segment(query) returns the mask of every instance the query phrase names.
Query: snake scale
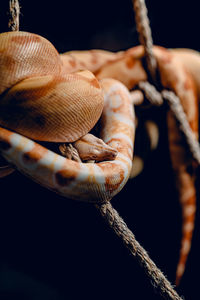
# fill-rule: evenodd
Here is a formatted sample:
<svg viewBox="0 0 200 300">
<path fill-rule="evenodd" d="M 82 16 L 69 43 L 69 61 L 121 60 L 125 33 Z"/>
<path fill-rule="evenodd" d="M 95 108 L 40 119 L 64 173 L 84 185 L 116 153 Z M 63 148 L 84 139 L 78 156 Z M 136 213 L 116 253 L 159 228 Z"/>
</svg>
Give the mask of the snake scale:
<svg viewBox="0 0 200 300">
<path fill-rule="evenodd" d="M 135 116 L 130 91 L 135 88 L 139 82 L 147 80 L 148 76 L 143 65 L 144 51 L 142 46 L 138 46 L 125 51 L 114 53 L 102 50 L 78 51 L 73 51 L 59 55 L 57 51 L 51 43 L 39 35 L 23 32 L 12 32 L 0 34 L 0 125 L 0 153 L 9 163 L 21 172 L 40 184 L 65 197 L 93 202 L 103 202 L 108 201 L 120 191 L 128 180 L 132 166 L 133 150 L 135 131 Z M 179 98 L 183 107 L 194 135 L 198 139 L 198 99 L 200 91 L 200 78 L 199 74 L 200 58 L 198 53 L 183 49 L 177 50 L 169 50 L 155 45 L 153 51 L 157 61 L 160 79 L 162 86 L 175 92 Z M 187 257 L 190 249 L 195 217 L 196 205 L 195 176 L 196 167 L 184 143 L 184 139 L 178 128 L 173 114 L 169 110 L 167 118 L 170 154 L 177 184 L 183 217 L 182 238 L 182 243 L 176 278 L 177 285 L 184 272 Z M 92 129 L 100 118 L 100 137 L 109 146 L 117 151 L 116 159 L 93 163 L 85 163 L 73 161 L 55 153 L 41 145 L 37 141 L 58 142 L 73 142 L 78 140 Z M 13 170 L 8 165 L 2 176 L 8 174 Z"/>
</svg>

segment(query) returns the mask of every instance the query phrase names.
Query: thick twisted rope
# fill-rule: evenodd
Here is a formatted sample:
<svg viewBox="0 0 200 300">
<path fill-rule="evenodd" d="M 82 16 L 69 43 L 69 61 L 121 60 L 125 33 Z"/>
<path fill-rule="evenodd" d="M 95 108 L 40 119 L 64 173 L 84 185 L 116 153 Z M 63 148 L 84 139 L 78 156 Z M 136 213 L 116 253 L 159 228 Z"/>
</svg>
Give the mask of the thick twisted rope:
<svg viewBox="0 0 200 300">
<path fill-rule="evenodd" d="M 147 14 L 147 9 L 144 0 L 133 0 L 133 8 L 134 8 L 136 24 L 137 30 L 139 34 L 139 39 L 140 43 L 144 46 L 146 62 L 147 63 L 147 67 L 153 80 L 155 81 L 156 79 L 156 69 L 157 63 L 155 58 L 153 54 L 153 42 L 151 33 L 151 29 L 149 24 L 149 20 Z"/>
<path fill-rule="evenodd" d="M 20 8 L 18 0 L 10 0 L 9 3 L 9 19 L 8 26 L 11 31 L 19 31 L 19 20 Z"/>
<path fill-rule="evenodd" d="M 163 104 L 163 100 L 162 96 L 156 89 L 153 85 L 146 81 L 142 81 L 140 82 L 139 82 L 138 86 L 141 91 L 143 91 L 144 94 L 148 101 L 153 105 L 159 106 Z"/>
<path fill-rule="evenodd" d="M 184 134 L 187 143 L 192 154 L 196 161 L 200 164 L 200 147 L 199 143 L 191 129 L 185 115 L 185 113 L 178 97 L 172 92 L 167 90 L 163 90 L 161 94 L 162 94 L 163 97 L 168 103 L 176 118 L 180 125 L 179 127 Z"/>
<path fill-rule="evenodd" d="M 164 275 L 157 267 L 153 261 L 150 258 L 148 254 L 144 248 L 139 244 L 134 235 L 131 231 L 127 226 L 123 219 L 119 216 L 118 212 L 114 209 L 110 203 L 107 203 L 100 206 L 96 205 L 100 212 L 103 217 L 111 228 L 112 228 L 119 238 L 121 238 L 123 242 L 130 252 L 135 258 L 139 263 L 147 275 L 150 280 L 156 291 L 160 293 L 164 299 L 172 300 L 180 300 L 182 299 L 173 288 L 170 283 Z"/>
</svg>

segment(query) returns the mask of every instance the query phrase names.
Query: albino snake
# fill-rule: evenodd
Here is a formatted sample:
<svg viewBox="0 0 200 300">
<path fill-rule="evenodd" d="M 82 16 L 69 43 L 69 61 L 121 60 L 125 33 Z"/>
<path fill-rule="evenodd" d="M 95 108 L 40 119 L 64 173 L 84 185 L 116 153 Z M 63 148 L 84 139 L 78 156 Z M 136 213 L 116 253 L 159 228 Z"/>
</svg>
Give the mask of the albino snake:
<svg viewBox="0 0 200 300">
<path fill-rule="evenodd" d="M 45 39 L 37 35 L 23 32 L 12 32 L 0 34 L 0 125 L 5 128 L 0 128 L 0 151 L 2 156 L 20 171 L 42 185 L 66 197 L 93 202 L 104 202 L 109 200 L 121 190 L 128 179 L 132 165 L 133 148 L 135 129 L 134 114 L 129 90 L 135 88 L 140 81 L 147 80 L 147 74 L 142 63 L 144 52 L 141 46 L 135 47 L 124 52 L 112 53 L 103 50 L 79 51 L 74 51 L 59 55 L 53 45 Z M 198 105 L 197 101 L 200 87 L 198 73 L 192 71 L 198 67 L 196 61 L 200 64 L 199 54 L 182 50 L 169 50 L 155 46 L 153 50 L 158 66 L 161 83 L 164 87 L 173 90 L 179 97 L 193 132 L 198 138 Z M 195 178 L 195 166 L 190 156 L 183 146 L 183 138 L 179 131 L 173 114 L 168 112 L 168 121 L 169 145 L 172 162 L 178 184 L 178 189 L 183 212 L 183 230 L 182 245 L 176 280 L 178 284 L 184 271 L 186 261 L 190 248 L 194 223 L 196 203 Z M 32 140 L 55 142 L 74 142 L 86 134 L 94 127 L 101 115 L 101 129 L 100 136 L 106 144 L 118 151 L 116 158 L 111 161 L 105 161 L 97 163 L 81 163 L 67 159 L 49 150 Z M 190 63 L 193 58 L 194 64 Z"/>
</svg>

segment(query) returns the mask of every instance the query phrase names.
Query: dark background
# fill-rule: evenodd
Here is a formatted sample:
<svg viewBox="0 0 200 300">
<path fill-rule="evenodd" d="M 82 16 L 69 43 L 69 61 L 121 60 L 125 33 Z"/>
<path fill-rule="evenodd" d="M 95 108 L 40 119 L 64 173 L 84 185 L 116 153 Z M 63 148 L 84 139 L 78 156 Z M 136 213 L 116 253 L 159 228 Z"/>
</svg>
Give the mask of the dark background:
<svg viewBox="0 0 200 300">
<path fill-rule="evenodd" d="M 161 299 L 154 291 L 141 269 L 122 244 L 104 222 L 98 212 L 92 205 L 65 199 L 44 189 L 16 172 L 0 181 L 1 198 L 0 205 L 0 299 L 56 300 L 67 299 L 132 299 L 136 300 L 147 299 Z M 158 149 L 147 157 L 145 169 L 141 175 L 129 182 L 112 202 L 151 257 L 173 284 L 180 245 L 181 229 L 181 214 L 169 157 L 165 119 L 166 109 L 162 108 L 149 112 L 160 126 L 160 139 Z M 40 34 L 49 39 L 60 52 L 70 50 L 99 48 L 116 51 L 137 45 L 138 41 L 131 1 L 126 0 L 76 1 L 21 1 L 20 29 Z M 184 47 L 200 50 L 198 1 L 191 0 L 185 4 L 181 1 L 175 0 L 161 1 L 151 0 L 147 1 L 154 43 L 167 47 Z M 178 290 L 187 300 L 200 299 L 199 279 L 200 257 L 200 231 L 199 200 L 198 202 L 197 220 L 191 252 L 189 257 L 185 274 Z M 0 1 L 0 31 L 7 31 L 8 1 Z"/>
</svg>

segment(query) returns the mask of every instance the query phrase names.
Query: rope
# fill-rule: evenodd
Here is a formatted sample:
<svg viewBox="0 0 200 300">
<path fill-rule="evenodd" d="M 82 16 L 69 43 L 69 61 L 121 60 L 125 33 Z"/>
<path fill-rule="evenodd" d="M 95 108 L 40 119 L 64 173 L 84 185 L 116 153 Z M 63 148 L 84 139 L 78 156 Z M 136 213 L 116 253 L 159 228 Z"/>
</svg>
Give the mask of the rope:
<svg viewBox="0 0 200 300">
<path fill-rule="evenodd" d="M 138 85 L 144 92 L 148 100 L 153 104 L 158 105 L 162 104 L 162 99 L 161 101 L 162 95 L 168 103 L 176 118 L 180 124 L 180 128 L 184 135 L 187 143 L 189 147 L 191 153 L 196 161 L 200 164 L 200 146 L 193 133 L 190 127 L 186 116 L 179 99 L 174 92 L 165 90 L 162 91 L 159 96 L 159 92 L 152 86 L 148 82 L 142 83 L 142 82 Z M 153 75 L 152 78 L 156 73 L 156 69 L 157 65 L 156 60 L 153 54 L 153 44 L 150 26 L 149 21 L 147 14 L 147 9 L 144 0 L 132 0 L 135 11 L 135 16 L 136 24 L 139 36 L 141 43 L 144 47 L 148 70 Z"/>
<path fill-rule="evenodd" d="M 148 254 L 143 247 L 139 244 L 134 235 L 127 226 L 123 219 L 119 215 L 117 211 L 112 207 L 111 203 L 107 203 L 100 206 L 96 204 L 96 206 L 107 223 L 114 231 L 116 234 L 123 242 L 130 252 L 135 258 L 139 263 L 147 275 L 155 289 L 157 290 L 164 299 L 171 300 L 180 300 L 182 299 L 173 288 L 170 283 L 164 275 L 150 258 Z"/>
<path fill-rule="evenodd" d="M 182 132 L 184 135 L 188 146 L 192 154 L 194 159 L 200 164 L 200 147 L 198 142 L 188 122 L 184 111 L 179 99 L 172 91 L 164 90 L 161 93 L 157 91 L 155 87 L 148 82 L 139 82 L 138 87 L 144 92 L 145 96 L 152 105 L 154 105 L 158 106 L 163 104 L 163 99 L 167 101 L 176 118 L 176 119 L 179 123 L 179 127 Z"/>
<path fill-rule="evenodd" d="M 140 83 L 140 89 L 142 89 L 149 100 L 153 103 L 157 105 L 162 103 L 161 97 L 167 100 L 168 104 L 174 115 L 180 124 L 180 129 L 183 133 L 192 155 L 193 155 L 194 160 L 195 158 L 200 165 L 200 146 L 193 133 L 190 127 L 185 113 L 178 97 L 171 91 L 163 90 L 160 94 L 160 98 L 155 88 L 150 87 L 149 83 Z M 144 0 L 132 0 L 135 13 L 136 26 L 139 36 L 140 43 L 144 46 L 145 53 L 148 71 L 156 84 L 156 70 L 157 66 L 155 58 L 153 52 L 153 43 L 149 21 L 147 14 L 147 9 Z M 155 280 L 156 286 L 164 298 L 167 294 L 165 288 L 169 288 L 173 290 L 172 286 L 167 282 L 165 277 L 163 280 L 163 274 L 158 272 L 157 274 L 161 281 L 157 285 L 157 281 Z M 150 263 L 148 270 L 145 265 L 144 269 L 148 271 L 149 270 L 148 276 L 155 279 L 154 275 L 155 275 L 154 269 L 154 265 Z M 181 299 L 177 294 L 173 294 L 174 291 L 171 292 L 173 293 L 169 295 L 173 297 L 172 299 Z M 149 257 L 144 256 L 147 263 Z M 164 290 L 162 285 L 163 281 L 165 285 Z M 141 259 L 138 261 L 142 261 Z"/>
<path fill-rule="evenodd" d="M 80 158 L 79 154 L 77 150 L 72 144 L 73 143 L 64 143 L 63 145 L 63 143 L 59 145 L 59 149 L 62 155 L 68 159 L 70 159 L 78 162 L 82 162 Z"/>
<path fill-rule="evenodd" d="M 200 165 L 200 146 L 187 120 L 185 113 L 178 97 L 172 92 L 167 90 L 163 90 L 162 93 L 163 98 L 166 99 L 169 105 L 180 125 L 181 130 L 184 134 L 188 145 L 193 156 Z"/>
<path fill-rule="evenodd" d="M 149 20 L 147 14 L 147 9 L 144 0 L 133 0 L 133 6 L 135 14 L 136 25 L 139 36 L 139 40 L 140 42 L 144 47 L 147 66 L 151 76 L 154 81 L 156 80 L 156 71 L 157 63 L 155 58 L 153 54 L 153 42 L 151 33 L 151 29 L 149 24 Z"/>
<path fill-rule="evenodd" d="M 19 31 L 19 22 L 20 8 L 18 0 L 10 0 L 9 3 L 9 19 L 8 26 L 11 31 Z"/>
<path fill-rule="evenodd" d="M 161 94 L 157 91 L 155 87 L 148 82 L 146 81 L 141 81 L 143 82 L 139 82 L 138 86 L 143 92 L 150 103 L 154 105 L 159 106 L 163 104 L 163 99 Z"/>
</svg>

